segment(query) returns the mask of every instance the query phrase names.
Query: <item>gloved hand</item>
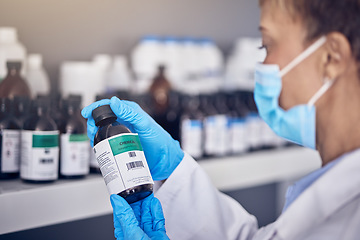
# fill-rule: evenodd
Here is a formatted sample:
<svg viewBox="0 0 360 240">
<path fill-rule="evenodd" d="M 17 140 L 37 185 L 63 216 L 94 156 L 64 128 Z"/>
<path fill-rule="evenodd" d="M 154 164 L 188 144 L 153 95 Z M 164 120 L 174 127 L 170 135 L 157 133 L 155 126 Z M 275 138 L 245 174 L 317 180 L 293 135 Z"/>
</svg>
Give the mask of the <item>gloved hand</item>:
<svg viewBox="0 0 360 240">
<path fill-rule="evenodd" d="M 154 180 L 163 180 L 168 178 L 184 157 L 184 154 L 178 142 L 174 140 L 171 136 L 146 113 L 141 108 L 138 104 L 130 101 L 119 100 L 117 97 L 112 97 L 111 100 L 107 99 L 101 100 L 86 107 L 82 110 L 82 116 L 87 119 L 87 132 L 93 147 L 93 140 L 98 128 L 95 125 L 95 123 L 92 117 L 92 111 L 99 106 L 109 104 L 112 110 L 118 116 L 118 121 L 128 127 L 133 132 L 138 133 L 150 170 Z"/>
<path fill-rule="evenodd" d="M 110 198 L 113 209 L 114 223 L 115 230 L 114 232 L 117 240 L 146 240 L 150 239 L 155 240 L 167 240 L 169 239 L 166 234 L 165 225 L 165 220 L 163 214 L 161 205 L 158 199 L 153 196 L 153 194 L 143 200 L 137 202 L 130 205 L 120 196 L 113 194 Z"/>
</svg>

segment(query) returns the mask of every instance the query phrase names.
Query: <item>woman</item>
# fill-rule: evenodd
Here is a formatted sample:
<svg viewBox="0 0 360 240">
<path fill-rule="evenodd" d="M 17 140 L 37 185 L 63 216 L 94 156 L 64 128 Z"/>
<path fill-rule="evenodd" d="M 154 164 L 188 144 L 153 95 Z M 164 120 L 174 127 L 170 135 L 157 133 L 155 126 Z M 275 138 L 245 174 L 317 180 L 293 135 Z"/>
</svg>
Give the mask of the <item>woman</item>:
<svg viewBox="0 0 360 240">
<path fill-rule="evenodd" d="M 168 236 L 173 239 L 358 239 L 360 235 L 360 72 L 360 0 L 260 0 L 261 12 L 260 30 L 262 34 L 263 46 L 267 51 L 267 56 L 263 64 L 256 65 L 256 74 L 255 99 L 261 116 L 277 134 L 301 145 L 318 150 L 322 159 L 323 167 L 300 180 L 288 193 L 284 210 L 276 222 L 258 230 L 256 219 L 250 215 L 235 201 L 215 189 L 204 172 L 190 156 L 183 153 L 178 144 L 144 112 L 136 104 L 116 99 L 104 100 L 93 104 L 83 110 L 83 116 L 88 119 L 88 133 L 92 140 L 96 130 L 91 114 L 94 108 L 103 104 L 109 104 L 120 120 L 126 124 L 139 134 L 154 179 L 159 181 L 155 195 L 161 202 L 167 224 Z M 111 199 L 114 210 L 115 236 L 119 239 L 168 239 L 165 230 L 163 213 L 159 201 L 152 196 L 141 202 L 129 206 L 122 198 L 112 195 Z"/>
</svg>

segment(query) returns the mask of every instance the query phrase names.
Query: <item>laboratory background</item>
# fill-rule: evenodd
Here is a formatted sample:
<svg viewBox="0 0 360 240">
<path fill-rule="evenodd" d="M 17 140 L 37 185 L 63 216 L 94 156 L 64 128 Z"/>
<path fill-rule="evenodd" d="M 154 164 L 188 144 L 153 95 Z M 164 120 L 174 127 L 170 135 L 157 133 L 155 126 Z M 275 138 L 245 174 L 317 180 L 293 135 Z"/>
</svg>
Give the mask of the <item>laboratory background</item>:
<svg viewBox="0 0 360 240">
<path fill-rule="evenodd" d="M 320 166 L 320 159 L 316 152 L 292 144 L 276 136 L 272 131 L 259 117 L 253 98 L 255 64 L 264 60 L 265 52 L 259 49 L 261 40 L 258 28 L 260 11 L 255 0 L 184 0 L 180 1 L 172 0 L 61 0 L 0 0 L 0 122 L 1 131 L 0 182 L 0 239 L 8 240 L 27 239 L 114 239 L 112 212 L 108 193 L 86 134 L 86 124 L 80 113 L 81 109 L 94 101 L 114 96 L 136 102 L 179 142 L 184 150 L 195 158 L 207 173 L 217 188 L 240 202 L 246 210 L 257 217 L 260 227 L 276 220 L 282 210 L 287 186 Z M 40 177 L 32 175 L 31 162 L 26 156 L 36 153 L 40 149 L 45 149 L 51 156 L 35 167 L 41 168 L 44 174 Z M 30 144 L 19 132 L 34 130 L 36 125 L 43 129 Z M 49 126 L 40 126 L 45 114 L 56 124 Z"/>
</svg>

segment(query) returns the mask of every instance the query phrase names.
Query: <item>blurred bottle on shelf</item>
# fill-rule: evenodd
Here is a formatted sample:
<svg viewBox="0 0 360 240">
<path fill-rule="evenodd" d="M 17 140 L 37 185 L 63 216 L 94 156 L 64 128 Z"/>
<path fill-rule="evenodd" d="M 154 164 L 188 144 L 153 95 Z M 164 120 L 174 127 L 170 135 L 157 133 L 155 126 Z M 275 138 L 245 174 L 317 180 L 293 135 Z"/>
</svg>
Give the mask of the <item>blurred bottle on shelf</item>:
<svg viewBox="0 0 360 240">
<path fill-rule="evenodd" d="M 38 54 L 29 54 L 28 58 L 27 59 L 27 72 L 26 77 L 27 83 L 31 91 L 32 95 L 32 97 L 34 97 L 40 94 L 41 95 L 49 95 L 50 93 L 50 83 L 48 75 L 43 66 L 43 60 L 42 55 Z"/>
<path fill-rule="evenodd" d="M 218 139 L 218 144 L 216 152 L 217 157 L 218 156 L 222 156 L 229 155 L 231 152 L 231 145 L 229 144 L 231 139 L 230 136 L 230 110 L 227 103 L 227 99 L 225 94 L 221 92 L 219 92 L 213 96 L 214 106 L 217 112 L 217 115 L 215 116 L 216 120 L 216 124 Z"/>
<path fill-rule="evenodd" d="M 236 90 L 253 91 L 255 86 L 254 79 L 254 66 L 259 62 L 263 62 L 267 53 L 263 50 L 259 50 L 259 48 L 262 44 L 262 40 L 259 38 L 239 38 L 236 42 L 232 52 L 228 58 L 227 63 L 225 69 L 225 80 L 223 86 L 223 88 L 230 91 L 236 89 Z"/>
<path fill-rule="evenodd" d="M 157 117 L 162 117 L 166 115 L 166 111 L 168 110 L 169 106 L 169 95 L 171 90 L 171 86 L 170 83 L 165 75 L 165 69 L 166 69 L 164 65 L 160 65 L 158 68 L 158 71 L 152 82 L 152 84 L 150 87 L 150 92 L 152 99 L 152 103 L 154 111 L 154 116 Z"/>
<path fill-rule="evenodd" d="M 180 141 L 180 129 L 181 107 L 181 95 L 177 92 L 172 90 L 169 94 L 169 105 L 168 109 L 166 113 L 166 121 L 165 130 L 169 132 L 172 137 L 176 140 Z"/>
<path fill-rule="evenodd" d="M 200 109 L 200 99 L 198 95 L 186 95 L 181 98 L 183 99 L 182 104 L 182 109 L 183 107 L 180 123 L 180 141 L 182 149 L 196 159 L 202 158 L 204 154 L 203 143 L 204 145 L 203 120 L 203 115 Z"/>
<path fill-rule="evenodd" d="M 247 106 L 249 110 L 248 114 L 246 117 L 246 124 L 249 143 L 250 150 L 253 151 L 260 150 L 263 146 L 263 126 L 262 128 L 263 121 L 260 117 L 258 113 L 256 105 L 253 97 L 253 93 L 251 92 L 246 92 L 245 99 Z"/>
<path fill-rule="evenodd" d="M 219 114 L 213 104 L 212 95 L 200 95 L 200 109 L 204 116 L 203 126 L 204 128 L 204 157 L 208 158 L 218 156 L 216 155 L 221 155 L 221 151 L 222 149 L 218 147 L 224 145 L 218 140 L 223 140 L 218 136 L 224 134 L 218 131 L 222 130 L 221 126 L 226 125 L 226 117 Z"/>
<path fill-rule="evenodd" d="M 247 130 L 246 121 L 245 119 L 248 113 L 248 110 L 244 102 L 241 92 L 234 92 L 228 95 L 228 103 L 230 115 L 229 133 L 230 137 L 231 154 L 235 155 L 239 154 L 243 154 L 249 151 L 249 146 Z"/>
<path fill-rule="evenodd" d="M 17 120 L 11 113 L 12 103 L 10 99 L 6 98 L 0 98 L 0 179 L 10 179 L 19 177 L 20 165 L 20 127 Z"/>
<path fill-rule="evenodd" d="M 59 151 L 59 131 L 55 122 L 49 114 L 50 103 L 44 98 L 38 98 L 33 101 L 32 110 L 29 116 L 26 120 L 21 134 L 21 153 L 20 176 L 24 181 L 34 183 L 43 183 L 52 182 L 58 179 Z"/>
<path fill-rule="evenodd" d="M 104 86 L 104 89 L 103 89 L 106 93 L 106 85 L 110 78 L 110 72 L 112 68 L 113 64 L 113 60 L 111 56 L 107 54 L 97 54 L 93 57 L 92 61 L 94 68 L 95 68 L 99 71 L 101 80 L 99 81 L 103 82 Z"/>
<path fill-rule="evenodd" d="M 58 130 L 60 130 L 64 125 L 66 121 L 66 117 L 64 113 L 62 105 L 63 101 L 62 97 L 60 93 L 53 93 L 50 95 L 42 95 L 40 94 L 36 96 L 36 99 L 38 99 L 47 103 L 48 107 L 47 111 L 50 116 L 54 121 L 56 125 Z"/>
<path fill-rule="evenodd" d="M 26 49 L 23 44 L 19 43 L 17 31 L 14 27 L 0 27 L 0 82 L 6 77 L 7 73 L 7 68 L 6 63 L 9 61 L 20 61 L 23 67 L 21 73 L 22 76 L 25 76 L 26 64 Z"/>
<path fill-rule="evenodd" d="M 61 146 L 60 150 L 61 152 L 60 156 L 59 173 L 61 178 L 73 179 L 74 178 L 82 178 L 89 174 L 89 159 L 90 161 L 89 142 L 90 142 L 87 136 L 86 123 L 84 118 L 82 118 L 80 111 L 81 100 L 81 96 L 77 95 L 71 95 L 64 101 L 63 108 L 67 119 L 65 123 L 60 130 L 61 134 L 61 138 L 60 140 Z"/>
<path fill-rule="evenodd" d="M 20 75 L 21 66 L 22 66 L 21 62 L 12 62 L 8 61 L 7 63 L 7 67 L 8 73 L 4 80 L 0 83 L 0 97 L 7 98 L 13 98 L 16 96 L 32 97 L 31 96 L 30 90 L 26 82 Z"/>
<path fill-rule="evenodd" d="M 158 71 L 156 75 L 153 79 L 152 84 L 149 91 L 151 98 L 151 110 L 152 116 L 156 122 L 160 124 L 165 130 L 171 130 L 167 117 L 167 114 L 170 108 L 170 97 L 171 85 L 166 75 L 165 70 L 165 66 L 161 65 L 158 67 Z"/>
<path fill-rule="evenodd" d="M 163 46 L 164 57 L 163 62 L 166 66 L 166 72 L 172 87 L 175 90 L 179 90 L 180 87 L 181 89 L 183 74 L 182 76 L 181 55 L 181 42 L 177 38 L 168 36 L 169 37 L 166 37 L 161 41 Z"/>
<path fill-rule="evenodd" d="M 135 75 L 136 83 L 137 94 L 139 94 L 147 92 L 151 86 L 153 77 L 156 75 L 158 66 L 164 63 L 164 46 L 162 41 L 160 37 L 154 36 L 146 36 L 140 40 L 140 41 L 133 50 L 131 54 L 132 67 Z"/>
<path fill-rule="evenodd" d="M 104 73 L 100 67 L 96 67 L 96 64 L 92 62 L 86 62 L 68 61 L 62 63 L 60 70 L 60 87 L 62 95 L 65 97 L 69 96 L 70 94 L 81 95 L 83 100 L 83 106 L 86 106 L 94 102 L 97 94 L 103 94 L 105 91 Z"/>
<path fill-rule="evenodd" d="M 222 84 L 223 78 L 224 59 L 221 51 L 211 39 L 204 38 L 198 40 L 199 56 L 201 57 L 200 61 L 202 62 L 202 68 L 200 74 L 202 81 L 202 86 L 208 86 L 212 88 L 208 91 L 218 91 Z"/>
<path fill-rule="evenodd" d="M 15 96 L 13 100 L 14 101 L 12 110 L 13 114 L 17 120 L 22 130 L 25 121 L 28 116 L 30 111 L 31 101 L 29 97 L 21 96 Z"/>
<path fill-rule="evenodd" d="M 123 55 L 118 55 L 114 57 L 114 58 L 112 66 L 110 69 L 108 81 L 106 83 L 106 93 L 126 92 L 130 92 L 131 91 L 131 87 L 133 87 L 133 81 L 128 67 L 128 63 L 126 57 Z"/>
</svg>

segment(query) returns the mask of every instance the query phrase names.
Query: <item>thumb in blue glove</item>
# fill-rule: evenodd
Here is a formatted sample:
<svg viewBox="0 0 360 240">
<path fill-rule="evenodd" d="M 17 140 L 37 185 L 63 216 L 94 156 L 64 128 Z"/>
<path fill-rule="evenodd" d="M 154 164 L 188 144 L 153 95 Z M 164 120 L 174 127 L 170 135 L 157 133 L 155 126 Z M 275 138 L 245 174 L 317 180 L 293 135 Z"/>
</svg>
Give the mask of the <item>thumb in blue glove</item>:
<svg viewBox="0 0 360 240">
<path fill-rule="evenodd" d="M 117 240 L 128 240 L 139 239 L 143 240 L 147 239 L 158 240 L 167 240 L 169 239 L 166 234 L 165 225 L 165 221 L 162 210 L 160 202 L 152 195 L 141 201 L 135 203 L 130 206 L 124 199 L 117 195 L 111 195 L 110 199 L 113 207 L 114 223 L 115 230 L 114 232 Z"/>
<path fill-rule="evenodd" d="M 93 140 L 98 128 L 95 125 L 95 123 L 92 117 L 92 111 L 99 106 L 109 104 L 112 110 L 118 117 L 118 121 L 128 127 L 133 132 L 138 133 L 152 176 L 154 180 L 163 180 L 168 178 L 184 157 L 184 154 L 180 147 L 180 144 L 176 141 L 159 125 L 146 113 L 141 108 L 138 104 L 130 101 L 122 101 L 115 97 L 111 98 L 111 100 L 107 99 L 96 102 L 86 107 L 81 111 L 84 118 L 88 119 L 87 123 L 88 129 L 88 135 L 93 145 Z"/>
</svg>

